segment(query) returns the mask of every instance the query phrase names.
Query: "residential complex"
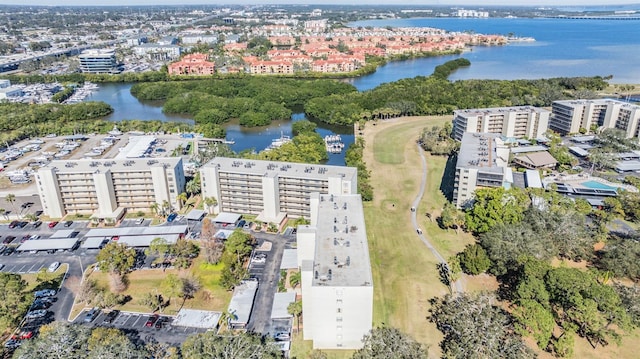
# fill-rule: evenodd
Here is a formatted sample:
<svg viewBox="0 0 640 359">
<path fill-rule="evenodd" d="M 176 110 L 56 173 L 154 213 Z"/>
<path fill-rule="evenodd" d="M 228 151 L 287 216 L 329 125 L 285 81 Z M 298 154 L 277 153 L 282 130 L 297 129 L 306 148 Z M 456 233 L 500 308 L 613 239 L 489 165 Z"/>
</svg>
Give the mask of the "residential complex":
<svg viewBox="0 0 640 359">
<path fill-rule="evenodd" d="M 309 218 L 311 211 L 309 200 L 311 193 L 318 192 L 324 194 L 342 195 L 355 194 L 357 189 L 357 169 L 350 167 L 305 164 L 217 157 L 205 165 L 200 169 L 203 198 L 213 197 L 218 200 L 219 211 L 252 214 L 257 214 L 260 221 L 279 223 L 287 216 L 295 218 L 302 217 Z"/>
<path fill-rule="evenodd" d="M 509 149 L 501 139 L 501 135 L 488 133 L 472 133 L 468 132 L 463 135 L 456 165 L 453 198 L 453 202 L 458 208 L 462 208 L 469 204 L 473 199 L 476 188 L 491 187 L 508 187 L 510 183 L 513 183 L 513 176 L 511 168 L 508 167 L 509 155 Z"/>
<path fill-rule="evenodd" d="M 215 67 L 215 63 L 207 60 L 208 56 L 205 54 L 189 54 L 177 62 L 173 63 L 168 66 L 168 71 L 169 75 L 210 75 L 214 73 Z"/>
<path fill-rule="evenodd" d="M 56 160 L 40 168 L 35 175 L 37 188 L 45 215 L 54 218 L 60 218 L 68 213 L 88 213 L 99 219 L 118 218 L 125 210 L 148 212 L 155 203 L 161 206 L 166 203 L 175 208 L 181 207 L 177 197 L 185 189 L 185 178 L 181 158 L 157 158 L 153 159 L 132 159 Z"/>
<path fill-rule="evenodd" d="M 627 138 L 638 138 L 640 130 L 640 106 L 617 100 L 603 99 L 598 99 L 594 100 L 577 100 L 555 101 L 552 105 L 552 115 L 550 121 L 549 127 L 553 130 L 563 135 L 584 132 L 593 132 L 593 127 L 616 128 L 625 131 Z"/>
<path fill-rule="evenodd" d="M 313 193 L 310 197 L 311 225 L 299 226 L 297 231 L 298 263 L 301 269 L 302 299 L 305 324 L 303 334 L 305 340 L 313 340 L 314 349 L 357 349 L 362 347 L 362 337 L 372 329 L 373 297 L 373 284 L 366 231 L 360 195 L 338 195 Z"/>
<path fill-rule="evenodd" d="M 516 107 L 486 108 L 480 109 L 470 109 L 454 111 L 453 128 L 453 135 L 456 140 L 462 140 L 463 136 L 465 132 L 481 133 L 494 133 L 501 134 L 507 137 L 522 138 L 540 138 L 547 130 L 551 112 L 545 109 L 529 106 L 518 106 Z"/>
<path fill-rule="evenodd" d="M 103 50 L 94 49 L 90 50 L 87 50 L 78 56 L 80 65 L 80 71 L 87 73 L 111 73 L 118 72 L 115 50 Z"/>
</svg>

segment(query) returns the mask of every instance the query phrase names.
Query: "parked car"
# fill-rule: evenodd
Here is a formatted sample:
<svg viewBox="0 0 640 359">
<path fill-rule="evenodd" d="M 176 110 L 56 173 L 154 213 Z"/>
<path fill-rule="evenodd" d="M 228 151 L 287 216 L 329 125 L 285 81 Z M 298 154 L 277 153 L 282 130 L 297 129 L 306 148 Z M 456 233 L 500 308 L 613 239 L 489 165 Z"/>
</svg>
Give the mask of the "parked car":
<svg viewBox="0 0 640 359">
<path fill-rule="evenodd" d="M 246 230 L 252 229 L 250 228 L 253 226 L 253 222 L 248 222 L 244 224 L 243 228 Z"/>
<path fill-rule="evenodd" d="M 0 264 L 0 270 L 1 270 L 6 266 L 4 264 Z"/>
<path fill-rule="evenodd" d="M 103 324 L 110 324 L 113 322 L 120 312 L 119 310 L 112 310 L 111 312 L 107 313 L 103 320 Z"/>
<path fill-rule="evenodd" d="M 251 260 L 252 263 L 266 263 L 267 254 L 263 253 L 256 253 Z"/>
<path fill-rule="evenodd" d="M 53 221 L 49 223 L 48 226 L 50 228 L 54 228 L 59 222 L 57 221 Z"/>
<path fill-rule="evenodd" d="M 56 262 L 58 261 L 51 263 L 47 270 L 49 272 L 54 272 L 59 268 L 60 264 L 60 262 Z"/>
<path fill-rule="evenodd" d="M 55 296 L 57 292 L 56 291 L 55 289 L 44 289 L 42 290 L 36 291 L 34 294 L 35 298 L 42 298 Z"/>
<path fill-rule="evenodd" d="M 173 222 L 176 218 L 179 215 L 176 213 L 171 213 L 167 218 L 167 222 Z"/>
<path fill-rule="evenodd" d="M 240 220 L 236 226 L 238 228 L 243 228 L 246 223 L 247 223 L 246 220 Z"/>
<path fill-rule="evenodd" d="M 28 240 L 29 240 L 31 236 L 27 234 L 28 235 L 23 236 L 20 241 L 22 243 L 23 243 Z"/>
<path fill-rule="evenodd" d="M 41 310 L 35 310 L 28 312 L 25 316 L 26 319 L 35 319 L 44 317 L 47 315 L 47 311 L 43 309 Z"/>
<path fill-rule="evenodd" d="M 158 329 L 162 329 L 166 320 L 164 317 L 160 317 L 155 323 L 155 328 Z"/>
<path fill-rule="evenodd" d="M 98 308 L 94 308 L 90 310 L 85 314 L 84 321 L 86 323 L 90 323 L 99 315 L 100 311 L 100 309 Z"/>
<path fill-rule="evenodd" d="M 17 226 L 21 228 L 23 228 L 29 223 L 25 221 L 20 221 L 22 222 L 18 222 Z"/>
<path fill-rule="evenodd" d="M 16 237 L 14 236 L 8 236 L 1 242 L 4 244 L 8 244 L 12 242 Z"/>
<path fill-rule="evenodd" d="M 49 301 L 45 301 L 38 299 L 36 299 L 33 303 L 30 308 L 30 310 L 40 310 L 47 309 L 53 304 Z"/>
<path fill-rule="evenodd" d="M 4 252 L 3 254 L 4 256 L 8 256 L 14 253 L 15 251 L 16 250 L 12 247 L 8 247 Z"/>
<path fill-rule="evenodd" d="M 35 221 L 37 222 L 33 222 L 33 227 L 36 228 L 40 227 L 40 226 L 42 223 L 42 221 Z"/>
<path fill-rule="evenodd" d="M 279 332 L 274 335 L 274 339 L 277 341 L 286 341 L 290 340 L 290 334 L 285 332 Z"/>
<path fill-rule="evenodd" d="M 140 225 L 144 222 L 144 218 L 140 218 L 136 220 L 135 223 L 135 224 Z"/>
<path fill-rule="evenodd" d="M 69 221 L 71 220 L 67 221 L 64 223 L 64 227 L 70 227 L 73 223 L 73 221 Z"/>
<path fill-rule="evenodd" d="M 24 340 L 31 339 L 33 336 L 33 332 L 31 331 L 21 331 L 20 333 L 13 335 L 11 339 L 18 340 Z"/>
<path fill-rule="evenodd" d="M 36 240 L 41 238 L 41 236 L 39 235 L 33 235 L 29 237 L 29 240 Z"/>
<path fill-rule="evenodd" d="M 147 327 L 153 327 L 157 320 L 158 320 L 159 316 L 158 314 L 153 314 L 155 315 L 150 316 L 146 322 L 145 325 Z"/>
<path fill-rule="evenodd" d="M 21 344 L 22 343 L 18 340 L 14 339 L 11 339 L 6 342 L 5 341 L 4 347 L 8 349 L 14 349 L 18 348 Z"/>
<path fill-rule="evenodd" d="M 18 226 L 19 222 L 20 221 L 15 220 L 13 221 L 11 221 L 8 227 L 11 229 L 12 229 Z"/>
</svg>

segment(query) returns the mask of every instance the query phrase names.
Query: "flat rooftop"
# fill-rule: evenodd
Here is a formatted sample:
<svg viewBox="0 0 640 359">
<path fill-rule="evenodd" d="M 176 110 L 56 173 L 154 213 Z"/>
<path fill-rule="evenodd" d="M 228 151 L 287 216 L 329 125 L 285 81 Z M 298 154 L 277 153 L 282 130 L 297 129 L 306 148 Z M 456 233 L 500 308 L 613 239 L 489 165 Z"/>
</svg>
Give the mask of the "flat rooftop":
<svg viewBox="0 0 640 359">
<path fill-rule="evenodd" d="M 357 169 L 353 167 L 322 165 L 314 165 L 298 163 L 256 160 L 246 160 L 234 158 L 216 157 L 204 166 L 218 166 L 220 171 L 244 174 L 259 174 L 265 176 L 276 176 L 311 179 L 325 179 L 329 177 L 344 177 L 351 178 L 356 175 Z"/>
<path fill-rule="evenodd" d="M 508 164 L 509 154 L 509 148 L 503 145 L 500 134 L 486 133 L 475 133 L 465 132 L 462 138 L 456 166 L 457 167 L 478 169 L 487 172 L 503 173 Z"/>
<path fill-rule="evenodd" d="M 173 167 L 177 166 L 181 160 L 180 156 L 175 158 L 131 159 L 91 159 L 69 160 L 54 160 L 45 166 L 41 167 L 42 169 L 53 168 L 59 173 L 92 173 L 99 170 L 104 171 L 109 170 L 113 172 L 133 172 L 148 171 L 150 167 L 154 167 L 166 165 Z"/>
<path fill-rule="evenodd" d="M 148 236 L 168 234 L 183 234 L 187 232 L 188 225 L 174 225 L 170 226 L 162 226 L 140 227 L 128 227 L 106 228 L 102 228 L 90 229 L 85 236 L 86 238 L 95 237 L 128 236 Z"/>
<path fill-rule="evenodd" d="M 456 110 L 454 113 L 456 116 L 465 117 L 472 117 L 488 115 L 493 114 L 503 114 L 512 112 L 543 113 L 549 113 L 552 112 L 543 108 L 531 106 L 513 106 L 509 107 L 485 108 Z"/>
<path fill-rule="evenodd" d="M 560 104 L 571 107 L 580 106 L 587 104 L 610 105 L 615 105 L 613 104 L 621 105 L 622 108 L 631 109 L 629 110 L 636 109 L 640 109 L 640 106 L 626 102 L 612 99 L 577 99 L 573 100 L 564 100 L 554 101 L 553 104 Z"/>
<path fill-rule="evenodd" d="M 314 277 L 312 285 L 319 286 L 372 286 L 372 279 L 370 259 L 361 199 L 360 195 L 344 195 L 340 196 L 328 195 L 319 195 L 320 201 L 318 211 L 314 265 Z"/>
<path fill-rule="evenodd" d="M 258 287 L 258 281 L 251 281 L 243 281 L 234 288 L 234 292 L 228 307 L 228 312 L 233 315 L 229 322 L 231 324 L 247 324 L 249 320 L 253 307 L 254 300 Z"/>
</svg>

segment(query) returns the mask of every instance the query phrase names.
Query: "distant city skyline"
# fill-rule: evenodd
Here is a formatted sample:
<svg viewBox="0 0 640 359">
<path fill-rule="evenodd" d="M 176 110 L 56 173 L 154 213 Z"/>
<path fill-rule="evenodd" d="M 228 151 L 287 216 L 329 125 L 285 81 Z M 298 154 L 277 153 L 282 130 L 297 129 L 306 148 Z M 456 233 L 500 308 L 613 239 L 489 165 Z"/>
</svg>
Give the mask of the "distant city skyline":
<svg viewBox="0 0 640 359">
<path fill-rule="evenodd" d="M 297 4 L 304 5 L 345 5 L 344 1 L 338 0 L 220 0 L 216 1 L 198 0 L 104 0 L 89 4 L 86 0 L 0 0 L 0 5 L 63 6 L 127 6 L 150 5 L 231 5 L 274 4 L 293 5 Z M 536 0 L 514 0 L 510 1 L 500 0 L 433 0 L 427 3 L 422 0 L 403 0 L 399 1 L 387 0 L 355 0 L 348 3 L 352 5 L 386 5 L 409 6 L 471 6 L 475 7 L 490 6 L 525 6 L 529 7 L 544 6 L 558 7 L 563 6 L 600 6 L 637 5 L 640 9 L 640 2 L 636 0 Z"/>
</svg>

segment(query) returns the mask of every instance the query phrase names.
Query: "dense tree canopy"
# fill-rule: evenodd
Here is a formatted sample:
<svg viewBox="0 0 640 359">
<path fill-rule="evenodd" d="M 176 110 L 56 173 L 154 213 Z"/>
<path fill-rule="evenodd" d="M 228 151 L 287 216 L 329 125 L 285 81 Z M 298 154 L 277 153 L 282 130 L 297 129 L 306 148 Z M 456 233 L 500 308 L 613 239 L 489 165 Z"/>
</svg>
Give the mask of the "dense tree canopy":
<svg viewBox="0 0 640 359">
<path fill-rule="evenodd" d="M 509 314 L 492 303 L 495 299 L 488 294 L 472 295 L 464 294 L 459 296 L 446 295 L 446 297 L 433 299 L 429 318 L 445 336 L 441 344 L 445 358 L 535 358 L 534 354 L 514 332 L 513 321 Z"/>
<path fill-rule="evenodd" d="M 29 308 L 33 296 L 25 291 L 27 284 L 18 274 L 3 273 L 0 273 L 0 288 L 4 288 L 0 292 L 0 332 L 3 332 L 12 327 L 19 321 Z"/>
<path fill-rule="evenodd" d="M 358 350 L 353 354 L 352 359 L 427 359 L 427 350 L 419 343 L 409 336 L 395 328 L 385 327 L 379 327 L 371 330 L 363 339 L 363 348 Z"/>
<path fill-rule="evenodd" d="M 500 188 L 476 189 L 473 205 L 467 210 L 465 223 L 467 230 L 477 233 L 483 233 L 488 231 L 498 225 L 503 224 L 512 224 L 520 222 L 523 218 L 524 211 L 529 207 L 530 201 L 528 195 L 522 190 L 515 188 L 509 190 L 499 187 Z"/>
<path fill-rule="evenodd" d="M 214 332 L 209 332 L 192 335 L 182 344 L 182 358 L 187 359 L 231 358 L 258 359 L 269 359 L 282 358 L 282 353 L 272 341 L 267 337 L 263 337 L 258 334 L 246 332 L 235 335 L 218 335 Z"/>
</svg>

